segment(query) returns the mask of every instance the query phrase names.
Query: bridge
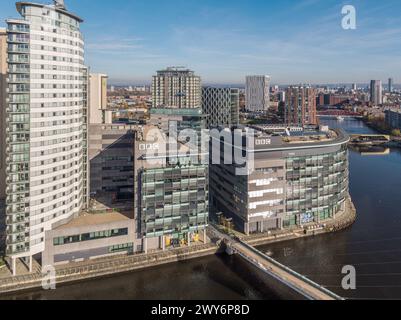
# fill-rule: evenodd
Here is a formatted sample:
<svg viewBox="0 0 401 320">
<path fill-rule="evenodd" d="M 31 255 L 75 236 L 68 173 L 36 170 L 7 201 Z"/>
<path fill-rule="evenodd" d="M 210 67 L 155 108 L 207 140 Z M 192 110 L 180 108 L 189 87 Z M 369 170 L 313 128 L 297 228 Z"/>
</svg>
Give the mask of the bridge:
<svg viewBox="0 0 401 320">
<path fill-rule="evenodd" d="M 323 110 L 318 112 L 318 117 L 333 118 L 343 117 L 344 118 L 362 118 L 361 114 L 354 112 L 346 110 L 343 110 L 334 109 L 330 110 Z"/>
<path fill-rule="evenodd" d="M 228 235 L 221 232 L 211 225 L 209 228 L 209 232 L 219 239 L 220 244 L 224 244 L 228 254 L 237 254 L 260 270 L 267 274 L 293 290 L 302 296 L 309 300 L 344 300 L 344 299 L 325 288 L 285 266 L 251 246 L 243 242 L 239 239 Z"/>
<path fill-rule="evenodd" d="M 351 135 L 350 143 L 352 144 L 367 145 L 372 145 L 377 144 L 375 145 L 385 144 L 391 141 L 391 137 L 390 135 L 380 134 L 353 134 L 355 135 Z"/>
</svg>

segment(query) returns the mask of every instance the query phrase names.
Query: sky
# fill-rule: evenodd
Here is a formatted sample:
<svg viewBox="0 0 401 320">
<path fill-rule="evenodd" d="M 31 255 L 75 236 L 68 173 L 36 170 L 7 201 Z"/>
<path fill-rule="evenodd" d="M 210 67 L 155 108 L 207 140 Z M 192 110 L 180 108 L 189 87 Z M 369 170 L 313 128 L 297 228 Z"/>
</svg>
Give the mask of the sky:
<svg viewBox="0 0 401 320">
<path fill-rule="evenodd" d="M 82 26 L 86 48 L 85 60 L 92 72 L 107 73 L 112 84 L 148 84 L 157 70 L 170 66 L 185 66 L 195 71 L 207 84 L 243 84 L 246 75 L 259 74 L 271 75 L 274 84 L 321 83 L 366 83 L 372 79 L 380 79 L 386 82 L 389 77 L 393 77 L 396 83 L 401 83 L 401 1 L 397 0 L 296 0 L 102 0 L 64 0 L 68 9 L 86 20 Z M 345 5 L 352 5 L 356 8 L 357 26 L 356 30 L 343 30 L 341 9 Z M 5 26 L 5 19 L 18 17 L 15 7 L 15 0 L 0 0 L 0 26 Z M 35 0 L 34 2 L 47 3 L 51 0 Z"/>
</svg>

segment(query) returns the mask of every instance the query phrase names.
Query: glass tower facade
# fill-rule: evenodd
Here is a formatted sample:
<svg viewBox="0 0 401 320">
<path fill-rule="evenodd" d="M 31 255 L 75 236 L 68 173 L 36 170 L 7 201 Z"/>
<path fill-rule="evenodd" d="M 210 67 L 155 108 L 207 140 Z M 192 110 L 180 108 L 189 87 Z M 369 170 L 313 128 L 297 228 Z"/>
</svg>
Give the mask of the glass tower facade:
<svg viewBox="0 0 401 320">
<path fill-rule="evenodd" d="M 208 170 L 207 166 L 190 166 L 168 168 L 152 169 L 144 170 L 141 175 L 142 189 L 142 222 L 141 220 L 142 228 L 141 232 L 147 237 L 152 237 L 171 236 L 172 239 L 181 240 L 186 239 L 188 233 L 196 233 L 206 227 L 208 222 Z"/>
<path fill-rule="evenodd" d="M 341 206 L 348 196 L 348 187 L 349 183 L 348 170 L 348 152 L 347 147 L 345 144 L 340 152 L 324 154 L 317 156 L 290 158 L 286 159 L 286 178 L 287 182 L 286 207 L 287 216 L 284 222 L 284 227 L 287 227 L 325 220 L 332 218 L 341 210 Z"/>
</svg>

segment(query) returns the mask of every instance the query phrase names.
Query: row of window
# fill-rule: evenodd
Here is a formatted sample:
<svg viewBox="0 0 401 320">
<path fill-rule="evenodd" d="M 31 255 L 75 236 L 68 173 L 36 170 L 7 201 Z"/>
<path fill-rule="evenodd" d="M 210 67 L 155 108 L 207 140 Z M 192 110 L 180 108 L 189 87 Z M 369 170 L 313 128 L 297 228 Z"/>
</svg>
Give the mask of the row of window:
<svg viewBox="0 0 401 320">
<path fill-rule="evenodd" d="M 64 237 L 58 237 L 53 239 L 53 242 L 54 246 L 57 246 L 70 244 L 89 241 L 103 239 L 116 237 L 123 236 L 127 236 L 128 234 L 128 228 L 121 228 L 123 229 L 118 229 L 102 231 L 82 234 L 80 235 L 76 235 Z"/>
</svg>

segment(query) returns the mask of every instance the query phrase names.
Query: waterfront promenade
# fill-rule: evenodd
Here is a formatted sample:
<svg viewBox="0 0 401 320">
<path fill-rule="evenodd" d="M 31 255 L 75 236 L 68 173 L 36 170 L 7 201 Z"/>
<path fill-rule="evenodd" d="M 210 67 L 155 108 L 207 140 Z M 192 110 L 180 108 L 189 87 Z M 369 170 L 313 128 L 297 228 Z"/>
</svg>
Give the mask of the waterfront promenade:
<svg viewBox="0 0 401 320">
<path fill-rule="evenodd" d="M 212 242 L 206 244 L 194 245 L 190 247 L 171 249 L 164 251 L 157 251 L 153 253 L 128 256 L 117 256 L 87 261 L 60 266 L 56 268 L 56 285 L 60 285 L 103 277 L 110 276 L 121 273 L 127 273 L 132 271 L 154 267 L 166 264 L 198 258 L 216 254 L 220 252 L 220 248 L 216 243 Z M 302 227 L 289 230 L 278 231 L 270 233 L 247 236 L 238 234 L 240 239 L 246 244 L 254 246 L 265 245 L 305 237 L 309 237 L 321 234 L 339 231 L 352 225 L 356 218 L 356 211 L 350 198 L 346 203 L 345 210 L 336 215 L 336 219 L 326 221 L 322 224 L 309 224 Z M 19 267 L 23 273 L 20 276 L 12 277 L 10 271 L 6 268 L 0 269 L 0 294 L 4 294 L 27 290 L 40 289 L 42 285 L 43 276 L 39 265 L 34 265 L 34 272 L 29 275 L 24 266 L 20 264 Z"/>
</svg>

